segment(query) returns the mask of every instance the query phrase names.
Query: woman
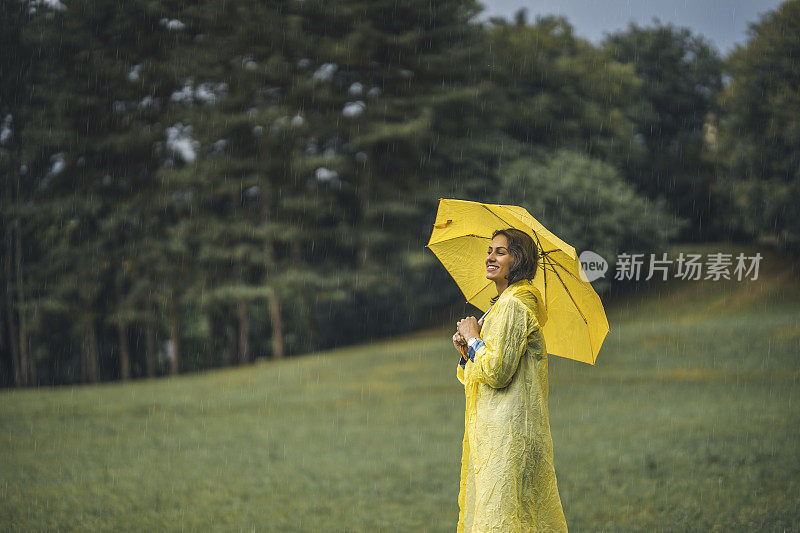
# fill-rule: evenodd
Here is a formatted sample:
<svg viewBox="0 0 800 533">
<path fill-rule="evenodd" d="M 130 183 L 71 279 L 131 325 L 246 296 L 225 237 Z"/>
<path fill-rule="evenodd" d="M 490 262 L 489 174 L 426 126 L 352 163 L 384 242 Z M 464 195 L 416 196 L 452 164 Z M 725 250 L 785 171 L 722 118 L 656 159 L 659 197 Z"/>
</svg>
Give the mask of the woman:
<svg viewBox="0 0 800 533">
<path fill-rule="evenodd" d="M 538 251 L 531 237 L 520 230 L 508 229 L 495 231 L 485 262 L 487 279 L 494 281 L 498 296 L 481 324 L 472 316 L 458 322 L 458 331 L 453 337 L 454 346 L 463 354 L 456 375 L 465 388 L 466 406 L 459 500 L 460 509 L 458 531 L 477 532 L 491 531 L 506 532 L 566 531 L 567 527 L 558 492 L 553 463 L 553 448 L 549 424 L 547 355 L 541 329 L 546 320 L 546 312 L 540 294 L 531 283 L 538 265 Z"/>
</svg>

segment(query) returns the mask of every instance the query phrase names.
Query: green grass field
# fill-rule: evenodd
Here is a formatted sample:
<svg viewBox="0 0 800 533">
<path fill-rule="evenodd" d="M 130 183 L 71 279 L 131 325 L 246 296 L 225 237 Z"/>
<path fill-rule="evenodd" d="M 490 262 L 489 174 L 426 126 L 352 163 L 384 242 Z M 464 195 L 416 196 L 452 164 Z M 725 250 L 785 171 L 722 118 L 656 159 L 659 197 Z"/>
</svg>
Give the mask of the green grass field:
<svg viewBox="0 0 800 533">
<path fill-rule="evenodd" d="M 152 530 L 310 531 L 454 531 L 458 515 L 457 496 L 464 408 L 463 388 L 455 377 L 457 357 L 447 329 L 323 353 L 201 374 L 123 384 L 1 392 L 0 529 L 8 531 L 61 530 L 147 531 Z M 788 261 L 768 253 L 758 281 L 661 282 L 608 304 L 611 331 L 595 367 L 552 357 L 550 412 L 559 486 L 568 523 L 572 531 L 800 531 L 800 287 Z"/>
</svg>

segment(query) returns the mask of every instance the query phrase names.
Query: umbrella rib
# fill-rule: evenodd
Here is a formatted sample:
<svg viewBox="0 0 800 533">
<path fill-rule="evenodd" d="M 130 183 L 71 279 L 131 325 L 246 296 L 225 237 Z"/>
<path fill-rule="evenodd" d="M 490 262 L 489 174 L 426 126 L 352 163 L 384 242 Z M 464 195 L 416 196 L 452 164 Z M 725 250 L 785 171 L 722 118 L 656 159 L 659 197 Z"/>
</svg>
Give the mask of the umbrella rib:
<svg viewBox="0 0 800 533">
<path fill-rule="evenodd" d="M 558 265 L 564 272 L 568 274 L 574 279 L 579 282 L 584 283 L 584 281 L 580 279 L 573 274 L 563 265 L 556 259 L 551 258 L 550 259 L 548 255 L 548 260 L 551 261 L 551 266 L 554 265 Z M 558 251 L 556 250 L 546 252 L 547 255 L 553 251 Z"/>
<path fill-rule="evenodd" d="M 558 272 L 554 271 L 555 275 L 556 275 L 564 288 L 565 291 L 570 298 L 579 314 L 580 314 L 584 322 L 584 323 L 588 325 L 588 321 L 578 305 L 575 301 L 566 285 L 561 277 Z"/>
<path fill-rule="evenodd" d="M 482 204 L 482 207 L 488 211 L 494 216 L 510 227 L 510 228 L 517 229 L 513 225 L 509 223 L 486 206 L 486 205 Z"/>
<path fill-rule="evenodd" d="M 554 260 L 554 264 L 559 266 L 565 273 L 570 275 L 572 278 L 580 283 L 586 283 L 586 282 L 577 277 L 564 266 L 559 262 L 556 260 Z"/>
<path fill-rule="evenodd" d="M 549 255 L 550 251 L 545 253 L 544 251 L 537 233 L 534 230 L 533 235 L 540 250 L 542 250 L 542 258 L 543 264 L 547 264 L 545 260 L 549 260 Z M 544 279 L 543 283 L 544 287 L 544 305 L 547 309 L 547 300 L 548 296 L 547 285 L 547 268 L 543 267 L 543 271 Z M 553 269 L 554 273 L 556 271 Z"/>
<path fill-rule="evenodd" d="M 545 291 L 545 306 L 547 301 L 547 275 L 548 267 L 558 277 L 560 282 L 569 296 L 585 323 L 589 324 L 575 301 L 563 280 L 557 271 L 555 267 L 558 266 L 567 274 L 577 281 L 582 282 L 563 265 L 556 259 L 550 257 L 550 253 L 557 251 L 557 250 L 542 251 L 542 260 L 544 265 L 542 269 L 545 277 L 544 283 Z M 541 247 L 538 237 L 539 236 L 535 234 L 538 245 Z"/>
<path fill-rule="evenodd" d="M 570 298 L 584 322 L 588 327 L 588 322 L 582 311 L 573 298 L 571 293 L 567 288 L 563 280 L 555 268 L 556 265 L 575 279 L 579 280 L 556 259 L 549 257 L 550 253 L 558 250 L 550 250 L 542 254 L 545 265 L 549 266 L 553 273 L 557 276 L 565 291 Z M 596 353 L 594 349 L 594 343 L 590 334 L 588 339 L 589 347 L 589 351 L 592 356 L 592 365 L 596 359 Z M 546 273 L 548 268 L 544 267 L 543 269 L 546 279 Z M 547 293 L 545 291 L 545 298 Z"/>
</svg>

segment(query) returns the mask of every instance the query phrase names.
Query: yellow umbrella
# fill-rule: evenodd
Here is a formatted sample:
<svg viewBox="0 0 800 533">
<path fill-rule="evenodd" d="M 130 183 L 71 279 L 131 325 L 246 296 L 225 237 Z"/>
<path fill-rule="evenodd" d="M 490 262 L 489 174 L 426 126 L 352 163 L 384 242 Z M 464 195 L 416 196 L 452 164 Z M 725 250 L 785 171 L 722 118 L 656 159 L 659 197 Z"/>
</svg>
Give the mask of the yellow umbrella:
<svg viewBox="0 0 800 533">
<path fill-rule="evenodd" d="M 540 256 L 539 266 L 533 283 L 542 295 L 547 312 L 547 319 L 542 329 L 548 353 L 593 364 L 609 328 L 608 322 L 601 301 L 589 282 L 584 281 L 582 269 L 574 248 L 564 242 L 544 227 L 523 208 L 515 206 L 489 204 L 441 198 L 433 231 L 428 246 L 450 273 L 469 302 L 485 312 L 490 308 L 490 299 L 496 295 L 495 283 L 485 278 L 484 261 L 494 230 L 512 228 L 526 232 L 533 238 L 539 248 Z"/>
</svg>

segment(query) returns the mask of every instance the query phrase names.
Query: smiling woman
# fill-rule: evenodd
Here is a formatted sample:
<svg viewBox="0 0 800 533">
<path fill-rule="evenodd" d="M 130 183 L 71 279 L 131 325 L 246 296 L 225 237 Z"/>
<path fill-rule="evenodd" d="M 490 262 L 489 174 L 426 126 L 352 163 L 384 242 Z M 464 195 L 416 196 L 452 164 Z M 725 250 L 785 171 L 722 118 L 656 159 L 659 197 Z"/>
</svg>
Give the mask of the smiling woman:
<svg viewBox="0 0 800 533">
<path fill-rule="evenodd" d="M 539 256 L 538 249 L 530 236 L 519 230 L 510 228 L 508 229 L 495 231 L 487 254 L 486 263 L 487 271 L 486 278 L 494 282 L 499 296 L 507 286 L 523 279 L 533 280 L 538 266 Z"/>
<path fill-rule="evenodd" d="M 503 288 L 498 288 L 498 295 L 509 284 L 509 276 L 515 257 L 509 253 L 509 245 L 507 237 L 503 234 L 494 233 L 493 240 L 488 249 L 486 263 L 486 278 L 500 284 Z"/>
<path fill-rule="evenodd" d="M 458 531 L 507 531 L 511 532 L 550 531 L 566 531 L 567 527 L 557 487 L 553 463 L 553 448 L 549 423 L 547 354 L 541 329 L 546 320 L 546 312 L 540 294 L 531 282 L 537 270 L 538 251 L 531 237 L 515 228 L 495 231 L 485 260 L 486 278 L 494 282 L 498 293 L 482 324 L 472 316 L 458 321 L 458 331 L 453 337 L 454 346 L 463 355 L 456 375 L 465 388 L 466 404 L 459 499 L 460 509 Z"/>
</svg>

